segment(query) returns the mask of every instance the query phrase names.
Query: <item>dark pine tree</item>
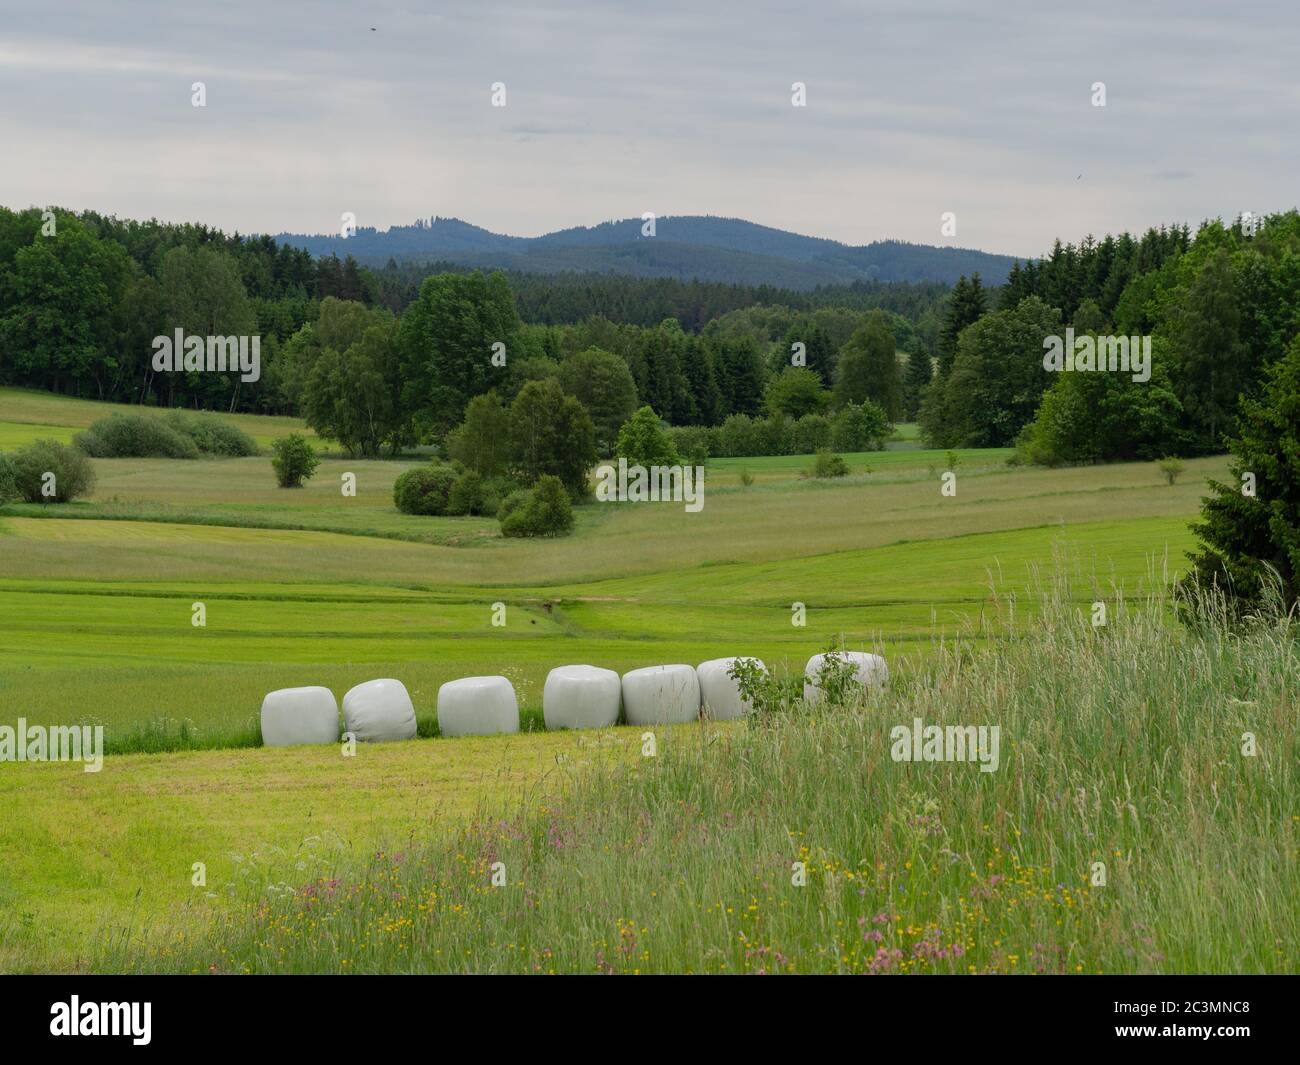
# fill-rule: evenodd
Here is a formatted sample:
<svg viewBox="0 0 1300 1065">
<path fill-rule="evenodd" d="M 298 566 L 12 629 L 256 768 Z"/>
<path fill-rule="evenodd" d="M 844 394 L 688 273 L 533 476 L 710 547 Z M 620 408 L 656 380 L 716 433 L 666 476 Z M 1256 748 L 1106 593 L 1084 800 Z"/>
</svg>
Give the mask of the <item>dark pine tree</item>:
<svg viewBox="0 0 1300 1065">
<path fill-rule="evenodd" d="M 1238 437 L 1230 443 L 1234 458 L 1230 467 L 1236 483 L 1211 483 L 1212 495 L 1202 502 L 1202 522 L 1192 527 L 1203 549 L 1190 557 L 1195 567 L 1193 580 L 1200 585 L 1216 584 L 1244 609 L 1258 605 L 1273 571 L 1280 582 L 1285 606 L 1294 607 L 1300 594 L 1300 444 L 1297 439 L 1300 425 L 1300 335 L 1270 370 L 1262 399 L 1242 402 Z M 1250 495 L 1243 488 L 1254 488 Z"/>
<path fill-rule="evenodd" d="M 929 353 L 917 348 L 908 355 L 903 384 L 903 413 L 906 420 L 910 422 L 916 421 L 925 390 L 930 384 L 933 374 L 932 362 Z"/>
<path fill-rule="evenodd" d="M 977 321 L 988 309 L 988 298 L 977 271 L 969 280 L 964 275 L 959 278 L 950 295 L 938 341 L 938 369 L 940 376 L 946 378 L 951 369 L 956 350 L 958 337 L 963 329 Z"/>
</svg>

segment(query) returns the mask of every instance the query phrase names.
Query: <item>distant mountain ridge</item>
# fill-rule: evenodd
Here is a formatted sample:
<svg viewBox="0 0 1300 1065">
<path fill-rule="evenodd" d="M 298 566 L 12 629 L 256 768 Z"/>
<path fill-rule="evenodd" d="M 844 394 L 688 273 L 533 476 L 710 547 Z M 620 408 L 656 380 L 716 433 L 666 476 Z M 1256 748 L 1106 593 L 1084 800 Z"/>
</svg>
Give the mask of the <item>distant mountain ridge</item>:
<svg viewBox="0 0 1300 1065">
<path fill-rule="evenodd" d="M 938 281 L 951 284 L 960 276 L 979 272 L 987 285 L 1001 284 L 1017 258 L 970 249 L 932 246 L 888 240 L 858 246 L 797 234 L 738 219 L 709 216 L 664 216 L 656 219 L 656 236 L 642 237 L 643 220 L 635 218 L 561 230 L 536 237 L 518 237 L 494 233 L 459 219 L 434 217 L 386 230 L 359 227 L 352 237 L 279 233 L 275 240 L 319 255 L 350 255 L 371 266 L 389 261 L 441 261 L 488 268 L 498 267 L 528 273 L 608 273 L 643 277 L 670 277 L 751 285 L 768 284 L 796 290 L 861 281 Z"/>
</svg>

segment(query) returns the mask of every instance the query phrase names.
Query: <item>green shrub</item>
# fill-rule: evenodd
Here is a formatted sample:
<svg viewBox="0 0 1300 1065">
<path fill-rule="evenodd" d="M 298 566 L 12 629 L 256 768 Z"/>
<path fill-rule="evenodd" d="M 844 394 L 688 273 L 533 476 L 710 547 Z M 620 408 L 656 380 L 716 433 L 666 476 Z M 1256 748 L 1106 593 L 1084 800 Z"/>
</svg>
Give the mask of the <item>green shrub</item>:
<svg viewBox="0 0 1300 1065">
<path fill-rule="evenodd" d="M 18 486 L 16 470 L 12 458 L 0 452 L 0 505 L 20 499 L 20 492 Z"/>
<path fill-rule="evenodd" d="M 742 486 L 747 488 L 753 485 L 755 479 L 752 473 L 746 469 L 742 469 L 739 475 L 739 479 Z"/>
<path fill-rule="evenodd" d="M 407 514 L 425 516 L 436 516 L 450 514 L 449 506 L 452 490 L 457 481 L 457 472 L 449 466 L 423 466 L 406 471 L 397 478 L 394 485 L 394 503 L 400 511 Z"/>
<path fill-rule="evenodd" d="M 688 465 L 703 466 L 714 452 L 710 437 L 712 432 L 709 428 L 700 426 L 671 427 L 667 432 L 672 445 Z"/>
<path fill-rule="evenodd" d="M 483 477 L 474 469 L 460 471 L 448 494 L 446 513 L 450 515 L 482 515 L 490 512 L 489 499 Z"/>
<path fill-rule="evenodd" d="M 558 477 L 543 475 L 530 492 L 514 494 L 502 504 L 501 530 L 503 535 L 509 537 L 546 537 L 563 535 L 571 531 L 574 521 L 569 495 Z M 527 498 L 521 500 L 515 497 L 522 494 Z"/>
<path fill-rule="evenodd" d="M 792 426 L 792 440 L 791 453 L 800 455 L 805 454 L 812 454 L 831 446 L 831 424 L 829 419 L 819 414 L 807 414 L 795 420 Z"/>
<path fill-rule="evenodd" d="M 793 448 L 794 438 L 792 421 L 784 415 L 775 414 L 766 418 L 758 419 L 754 423 L 757 439 L 758 454 L 766 456 L 786 455 L 794 453 Z"/>
<path fill-rule="evenodd" d="M 831 418 L 831 448 L 840 452 L 857 452 L 882 449 L 892 429 L 886 411 L 868 399 L 861 404 L 848 403 Z"/>
<path fill-rule="evenodd" d="M 815 478 L 831 478 L 842 477 L 848 474 L 848 468 L 842 456 L 823 447 L 817 451 L 815 459 L 808 476 Z"/>
<path fill-rule="evenodd" d="M 760 725 L 770 723 L 777 714 L 808 708 L 805 699 L 805 676 L 801 673 L 778 675 L 770 673 L 753 658 L 736 658 L 728 670 L 728 675 L 736 681 L 741 698 L 750 703 L 755 711 L 747 719 L 751 724 Z M 825 707 L 836 708 L 849 705 L 863 690 L 856 678 L 856 664 L 846 658 L 842 650 L 833 644 L 827 648 L 813 681 L 820 692 Z"/>
<path fill-rule="evenodd" d="M 615 450 L 617 456 L 626 458 L 629 465 L 641 465 L 648 469 L 653 466 L 675 466 L 681 463 L 673 438 L 662 426 L 658 417 L 650 406 L 642 406 L 624 423 L 619 431 Z"/>
<path fill-rule="evenodd" d="M 274 441 L 272 446 L 273 452 L 272 464 L 280 487 L 287 488 L 301 487 L 304 481 L 313 475 L 319 463 L 314 449 L 303 434 L 292 433 L 288 436 Z"/>
<path fill-rule="evenodd" d="M 73 443 L 89 456 L 100 458 L 155 458 L 198 459 L 201 451 L 193 440 L 156 416 L 131 413 L 114 413 L 96 421 L 85 431 L 76 435 Z"/>
<path fill-rule="evenodd" d="M 258 448 L 253 438 L 239 428 L 208 413 L 177 410 L 167 411 L 162 420 L 173 429 L 191 439 L 202 453 L 227 457 L 248 457 L 258 454 Z"/>
<path fill-rule="evenodd" d="M 861 405 L 848 404 L 831 418 L 816 414 L 809 414 L 794 420 L 780 414 L 758 419 L 738 413 L 729 416 L 720 427 L 708 430 L 709 455 L 719 457 L 755 457 L 813 453 L 822 448 L 830 447 L 838 451 L 882 450 L 891 428 L 883 410 L 869 402 Z M 673 430 L 674 437 L 681 430 Z"/>
<path fill-rule="evenodd" d="M 543 477 L 533 489 L 528 509 L 533 513 L 534 535 L 558 536 L 572 531 L 574 519 L 570 498 L 559 478 Z"/>
<path fill-rule="evenodd" d="M 759 456 L 759 438 L 755 428 L 756 420 L 745 414 L 732 414 L 725 419 L 718 430 L 720 449 L 719 454 L 731 457 L 742 456 Z"/>
<path fill-rule="evenodd" d="M 513 513 L 523 507 L 528 503 L 531 493 L 525 489 L 517 489 L 504 496 L 497 510 L 497 517 L 499 521 L 503 522 Z"/>
<path fill-rule="evenodd" d="M 95 473 L 89 458 L 79 449 L 53 440 L 43 439 L 27 445 L 12 456 L 14 478 L 21 497 L 31 503 L 66 502 L 90 492 L 95 485 Z M 46 473 L 54 475 L 51 495 L 43 495 Z"/>
<path fill-rule="evenodd" d="M 1184 464 L 1180 460 L 1175 457 L 1168 457 L 1158 462 L 1158 467 L 1166 479 L 1168 485 L 1173 486 L 1185 468 Z"/>
<path fill-rule="evenodd" d="M 159 458 L 196 459 L 202 454 L 243 457 L 257 454 L 258 449 L 251 437 L 240 429 L 207 413 L 171 410 L 160 416 L 140 413 L 114 413 L 98 420 L 75 438 L 76 445 L 88 455 L 99 458 Z"/>
</svg>

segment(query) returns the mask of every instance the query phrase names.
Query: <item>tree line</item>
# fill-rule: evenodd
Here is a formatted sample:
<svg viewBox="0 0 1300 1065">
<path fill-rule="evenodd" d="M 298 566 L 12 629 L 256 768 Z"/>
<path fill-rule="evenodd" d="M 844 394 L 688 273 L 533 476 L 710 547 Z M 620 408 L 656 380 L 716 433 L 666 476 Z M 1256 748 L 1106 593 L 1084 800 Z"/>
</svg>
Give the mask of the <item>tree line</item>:
<svg viewBox="0 0 1300 1065">
<path fill-rule="evenodd" d="M 639 407 L 648 406 L 664 421 L 676 427 L 720 427 L 734 418 L 790 420 L 872 405 L 883 425 L 903 416 L 905 390 L 897 355 L 898 338 L 915 345 L 924 343 L 908 321 L 884 311 L 795 313 L 785 308 L 752 308 L 715 320 L 700 334 L 688 333 L 671 317 L 652 327 L 619 324 L 597 316 L 572 325 L 549 326 L 522 322 L 504 274 L 442 273 L 425 279 L 417 297 L 399 317 L 386 308 L 331 298 L 323 300 L 316 321 L 305 324 L 280 348 L 267 367 L 265 384 L 321 434 L 360 454 L 394 453 L 417 443 L 447 445 L 482 396 L 511 411 L 522 396 L 552 419 L 573 399 L 590 419 L 595 454 L 610 454 L 623 424 Z"/>
<path fill-rule="evenodd" d="M 352 258 L 314 260 L 309 254 L 264 237 L 229 236 L 207 226 L 121 220 L 89 211 L 78 214 L 58 208 L 16 211 L 0 208 L 0 382 L 103 400 L 232 410 L 267 411 L 279 409 L 279 400 L 264 388 L 241 386 L 237 374 L 155 374 L 152 370 L 153 338 L 180 329 L 192 335 L 262 336 L 266 355 L 316 317 L 322 300 L 332 297 L 377 305 L 381 294 L 373 276 Z"/>
<path fill-rule="evenodd" d="M 1269 371 L 1300 330 L 1300 217 L 1294 209 L 1248 225 L 1207 220 L 1192 237 L 1187 228 L 1153 229 L 1140 238 L 1123 235 L 1077 246 L 1058 243 L 1046 259 L 1015 267 L 1000 292 L 984 290 L 977 277 L 960 279 L 947 300 L 936 344 L 936 375 L 924 389 L 919 418 L 925 439 L 935 447 L 1017 447 L 1023 460 L 1052 464 L 1144 459 L 1223 452 L 1235 427 L 1240 401 L 1258 398 Z M 1150 338 L 1151 363 L 1146 381 L 1124 372 L 1056 372 L 1044 366 L 1044 339 L 1064 336 L 1068 328 L 1076 338 Z"/>
<path fill-rule="evenodd" d="M 373 454 L 442 441 L 461 422 L 469 400 L 492 390 L 508 405 L 530 381 L 552 381 L 592 413 L 597 448 L 608 450 L 631 411 L 648 405 L 673 426 L 718 427 L 731 417 L 797 419 L 871 401 L 892 421 L 906 415 L 917 399 L 897 373 L 896 351 L 917 352 L 925 365 L 938 325 L 942 286 L 862 284 L 807 293 L 673 280 L 581 277 L 545 278 L 454 269 L 419 277 L 402 267 L 373 273 L 350 258 L 319 259 L 266 237 L 229 235 L 205 226 L 126 221 L 97 214 L 0 208 L 0 382 L 92 398 L 151 406 L 298 414 L 353 453 Z M 258 379 L 204 369 L 157 371 L 153 363 L 154 339 L 179 329 L 192 336 L 261 336 Z M 624 322 L 596 312 L 557 322 L 598 306 L 635 319 Z M 579 297 L 564 311 L 556 309 L 565 293 Z M 648 312 L 674 311 L 643 325 Z"/>
<path fill-rule="evenodd" d="M 951 286 L 940 282 L 894 282 L 862 281 L 841 285 L 822 285 L 809 290 L 793 290 L 770 285 L 753 285 L 663 277 L 645 278 L 606 273 L 572 272 L 557 274 L 530 273 L 504 270 L 521 318 L 526 322 L 551 325 L 574 324 L 591 317 L 603 317 L 623 324 L 653 326 L 667 318 L 675 318 L 686 332 L 701 332 L 710 321 L 751 306 L 779 306 L 806 313 L 824 307 L 837 307 L 862 312 L 881 308 L 916 322 L 928 315 L 935 315 Z M 473 273 L 475 268 L 452 262 L 417 263 L 392 260 L 372 271 L 384 304 L 397 313 L 413 302 L 424 279 L 434 273 Z"/>
<path fill-rule="evenodd" d="M 796 421 L 870 404 L 889 421 L 919 419 L 925 440 L 934 447 L 1016 446 L 1024 460 L 1049 463 L 1137 459 L 1223 450 L 1241 397 L 1257 398 L 1265 374 L 1297 331 L 1300 225 L 1294 210 L 1251 226 L 1209 220 L 1194 233 L 1180 226 L 1056 245 L 1045 258 L 1015 265 L 1001 288 L 985 288 L 976 273 L 953 286 L 860 283 L 802 292 L 678 280 L 574 275 L 551 277 L 396 265 L 373 272 L 350 258 L 320 258 L 265 237 L 228 236 L 213 228 L 34 209 L 0 212 L 0 382 L 149 405 L 300 414 L 322 434 L 363 455 L 444 441 L 462 422 L 470 399 L 493 391 L 507 406 L 532 382 L 550 382 L 591 414 L 597 450 L 608 451 L 631 412 L 646 405 L 671 426 L 716 428 L 737 417 Z M 195 335 L 262 335 L 261 378 L 243 383 L 235 373 L 153 371 L 151 340 L 178 328 Z M 1122 373 L 1054 373 L 1043 367 L 1043 340 L 1071 329 L 1078 336 L 1151 336 L 1151 378 L 1139 382 Z M 780 424 L 755 438 L 795 440 Z"/>
</svg>

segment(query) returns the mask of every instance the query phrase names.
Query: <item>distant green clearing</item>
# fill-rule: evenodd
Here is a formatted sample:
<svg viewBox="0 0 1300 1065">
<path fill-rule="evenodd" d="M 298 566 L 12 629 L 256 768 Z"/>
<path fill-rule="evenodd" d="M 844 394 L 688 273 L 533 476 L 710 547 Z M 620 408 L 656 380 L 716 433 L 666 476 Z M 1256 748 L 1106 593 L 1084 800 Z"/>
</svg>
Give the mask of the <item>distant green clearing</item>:
<svg viewBox="0 0 1300 1065">
<path fill-rule="evenodd" d="M 8 450 L 41 438 L 52 438 L 66 441 L 98 419 L 117 412 L 161 412 L 160 408 L 101 402 L 15 388 L 0 388 L 0 450 Z M 275 438 L 295 431 L 314 437 L 314 433 L 297 418 L 216 412 L 221 419 L 239 427 L 251 435 L 262 449 L 267 449 Z"/>
<path fill-rule="evenodd" d="M 38 439 L 52 439 L 69 444 L 79 429 L 60 425 L 29 424 L 14 422 L 0 421 L 0 451 L 11 451 L 16 450 Z"/>
<path fill-rule="evenodd" d="M 851 476 L 877 472 L 892 474 L 907 471 L 922 475 L 933 469 L 936 475 L 948 470 L 949 451 L 915 448 L 906 449 L 848 453 L 843 454 Z M 709 459 L 706 469 L 706 482 L 728 484 L 739 483 L 739 473 L 747 470 L 759 483 L 778 478 L 772 475 L 797 476 L 811 466 L 814 455 L 788 455 L 780 456 L 720 458 Z M 961 449 L 951 453 L 958 458 L 957 473 L 994 470 L 1005 467 L 1014 450 L 1007 448 Z"/>
</svg>

